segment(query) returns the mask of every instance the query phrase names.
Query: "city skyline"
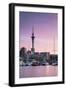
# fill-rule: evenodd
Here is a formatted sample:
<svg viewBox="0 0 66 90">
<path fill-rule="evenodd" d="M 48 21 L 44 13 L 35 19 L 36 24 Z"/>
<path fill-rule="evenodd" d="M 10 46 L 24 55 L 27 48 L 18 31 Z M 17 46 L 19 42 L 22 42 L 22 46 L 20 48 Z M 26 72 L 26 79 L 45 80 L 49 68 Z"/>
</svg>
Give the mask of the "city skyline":
<svg viewBox="0 0 66 90">
<path fill-rule="evenodd" d="M 20 33 L 19 37 L 20 35 L 19 40 L 19 48 L 24 47 L 28 49 L 26 50 L 31 50 L 32 46 L 31 36 L 32 34 L 32 27 L 34 27 L 35 42 L 34 45 L 35 43 L 34 47 L 35 45 L 35 51 L 38 52 L 47 52 L 54 53 L 54 46 L 57 54 L 58 52 L 57 48 L 58 50 L 58 25 L 57 27 L 58 23 L 58 18 L 57 13 L 42 13 L 28 12 L 20 12 L 19 17 L 19 33 Z M 54 40 L 55 38 L 55 41 Z M 55 43 L 55 46 L 54 44 Z"/>
</svg>

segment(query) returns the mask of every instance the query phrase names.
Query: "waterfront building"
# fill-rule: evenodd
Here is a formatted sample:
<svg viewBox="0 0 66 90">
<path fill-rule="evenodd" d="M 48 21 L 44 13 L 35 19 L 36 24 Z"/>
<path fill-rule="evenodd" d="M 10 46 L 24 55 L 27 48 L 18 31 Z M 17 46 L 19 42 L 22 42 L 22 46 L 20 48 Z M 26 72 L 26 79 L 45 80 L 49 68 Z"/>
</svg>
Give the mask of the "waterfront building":
<svg viewBox="0 0 66 90">
<path fill-rule="evenodd" d="M 20 60 L 20 65 L 22 62 L 23 66 L 26 65 L 26 66 L 29 65 L 49 65 L 47 64 L 52 65 L 57 65 L 58 63 L 58 54 L 57 56 L 54 52 L 54 54 L 50 54 L 50 52 L 35 52 L 34 42 L 35 38 L 34 31 L 34 27 L 32 27 L 32 33 L 31 38 L 32 42 L 32 46 L 31 50 L 29 50 L 27 51 L 25 47 L 22 47 L 20 50 L 20 54 L 19 52 L 20 58 L 19 56 Z"/>
</svg>

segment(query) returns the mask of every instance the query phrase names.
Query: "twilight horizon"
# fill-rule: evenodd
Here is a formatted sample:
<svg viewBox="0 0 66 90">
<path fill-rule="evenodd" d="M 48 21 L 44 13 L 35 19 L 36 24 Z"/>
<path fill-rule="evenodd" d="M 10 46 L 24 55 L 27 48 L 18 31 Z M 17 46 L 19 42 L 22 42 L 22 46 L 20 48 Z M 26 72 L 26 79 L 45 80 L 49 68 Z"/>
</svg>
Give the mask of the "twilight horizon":
<svg viewBox="0 0 66 90">
<path fill-rule="evenodd" d="M 34 27 L 34 32 L 35 38 L 34 43 L 35 51 L 38 52 L 47 52 L 54 53 L 54 49 L 56 54 L 58 53 L 58 17 L 57 13 L 43 13 L 29 12 L 20 12 L 19 15 L 19 34 L 20 32 L 19 39 L 19 48 L 25 47 L 27 50 L 31 50 L 32 46 L 32 42 L 31 38 L 32 34 L 32 27 Z"/>
</svg>

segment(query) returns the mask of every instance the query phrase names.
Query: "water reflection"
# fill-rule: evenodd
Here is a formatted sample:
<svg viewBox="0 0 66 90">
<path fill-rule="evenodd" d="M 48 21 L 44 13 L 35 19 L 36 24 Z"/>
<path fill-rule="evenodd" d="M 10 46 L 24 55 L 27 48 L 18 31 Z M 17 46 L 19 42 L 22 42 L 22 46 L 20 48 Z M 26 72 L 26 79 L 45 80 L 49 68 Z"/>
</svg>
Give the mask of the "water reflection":
<svg viewBox="0 0 66 90">
<path fill-rule="evenodd" d="M 20 66 L 19 71 L 19 77 L 22 78 L 26 77 L 24 78 L 29 77 L 42 77 L 46 76 L 44 77 L 51 76 L 57 76 L 58 72 L 58 67 L 57 66 L 53 66 L 47 65 L 49 66 Z"/>
</svg>

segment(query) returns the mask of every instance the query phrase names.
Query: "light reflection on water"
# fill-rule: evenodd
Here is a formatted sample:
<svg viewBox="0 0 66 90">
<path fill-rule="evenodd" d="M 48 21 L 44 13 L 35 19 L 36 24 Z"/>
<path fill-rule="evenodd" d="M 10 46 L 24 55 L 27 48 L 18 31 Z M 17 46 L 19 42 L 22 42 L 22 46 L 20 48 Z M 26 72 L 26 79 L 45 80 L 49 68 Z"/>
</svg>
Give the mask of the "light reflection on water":
<svg viewBox="0 0 66 90">
<path fill-rule="evenodd" d="M 58 66 L 53 66 L 47 65 L 49 66 L 20 66 L 19 71 L 19 77 L 21 78 L 34 77 L 42 77 L 53 76 L 57 76 L 58 72 Z"/>
</svg>

